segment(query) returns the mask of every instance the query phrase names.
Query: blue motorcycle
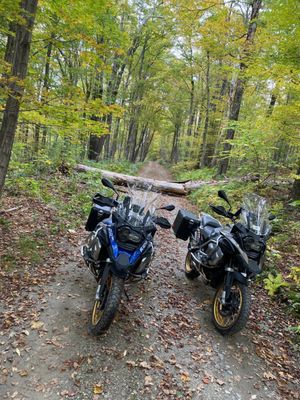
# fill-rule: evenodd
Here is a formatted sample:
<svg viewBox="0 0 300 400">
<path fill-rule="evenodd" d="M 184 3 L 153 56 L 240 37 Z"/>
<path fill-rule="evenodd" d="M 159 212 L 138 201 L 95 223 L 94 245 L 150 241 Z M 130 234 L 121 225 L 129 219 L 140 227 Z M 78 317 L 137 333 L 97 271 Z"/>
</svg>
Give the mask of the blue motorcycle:
<svg viewBox="0 0 300 400">
<path fill-rule="evenodd" d="M 175 207 L 171 205 L 155 209 L 149 193 L 144 192 L 142 201 L 133 199 L 141 193 L 137 192 L 132 196 L 125 196 L 123 200 L 119 202 L 119 194 L 111 182 L 103 177 L 102 184 L 106 187 L 112 189 L 116 195 L 116 198 L 107 197 L 97 193 L 93 198 L 93 204 L 86 225 L 86 230 L 90 232 L 85 244 L 82 246 L 81 253 L 87 265 L 98 283 L 89 328 L 89 332 L 93 335 L 100 335 L 107 331 L 117 312 L 124 289 L 124 283 L 131 278 L 143 279 L 147 277 L 150 263 L 154 253 L 153 239 L 157 229 L 157 225 L 168 230 L 172 226 L 166 218 L 156 216 L 154 211 L 161 209 L 172 211 Z"/>
</svg>

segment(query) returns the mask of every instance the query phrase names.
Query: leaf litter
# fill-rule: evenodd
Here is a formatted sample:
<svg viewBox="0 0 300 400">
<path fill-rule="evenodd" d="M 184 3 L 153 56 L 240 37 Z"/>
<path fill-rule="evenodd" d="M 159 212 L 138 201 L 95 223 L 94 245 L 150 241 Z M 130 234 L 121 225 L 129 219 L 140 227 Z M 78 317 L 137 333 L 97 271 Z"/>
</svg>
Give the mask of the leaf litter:
<svg viewBox="0 0 300 400">
<path fill-rule="evenodd" d="M 109 389 L 114 368 L 128 368 L 129 379 L 140 397 L 167 400 L 183 398 L 189 400 L 197 393 L 205 393 L 207 387 L 214 387 L 215 399 L 219 398 L 218 390 L 238 382 L 226 373 L 226 366 L 219 354 L 233 360 L 237 352 L 236 369 L 246 356 L 255 362 L 252 348 L 268 367 L 268 372 L 261 372 L 257 381 L 252 384 L 254 389 L 260 391 L 262 385 L 276 384 L 279 391 L 285 399 L 300 398 L 292 384 L 298 380 L 296 360 L 290 349 L 289 338 L 285 331 L 280 331 L 280 319 L 272 336 L 259 328 L 258 321 L 269 321 L 274 314 L 269 300 L 261 290 L 255 291 L 255 303 L 248 328 L 243 334 L 227 344 L 221 339 L 201 317 L 205 312 L 209 316 L 211 299 L 202 296 L 203 283 L 187 283 L 177 263 L 184 258 L 184 246 L 164 231 L 159 230 L 157 242 L 157 253 L 153 263 L 150 279 L 132 291 L 129 302 L 123 301 L 118 321 L 111 327 L 112 337 L 119 324 L 119 343 L 126 343 L 126 347 L 121 348 L 111 345 L 108 336 L 98 342 L 96 359 L 91 339 L 85 334 L 86 314 L 81 315 L 82 330 L 81 345 L 85 340 L 91 351 L 86 352 L 80 344 L 77 357 L 70 357 L 70 347 L 76 327 L 64 323 L 59 336 L 43 317 L 52 293 L 54 283 L 60 284 L 59 269 L 67 262 L 81 264 L 78 245 L 85 233 L 81 230 L 75 233 L 72 229 L 60 236 L 51 233 L 50 227 L 58 222 L 55 212 L 37 200 L 30 200 L 20 197 L 16 202 L 29 212 L 21 218 L 16 210 L 15 214 L 9 215 L 11 236 L 1 235 L 4 239 L 0 244 L 0 254 L 5 254 L 24 234 L 34 238 L 38 227 L 33 221 L 39 221 L 38 231 L 44 231 L 43 245 L 38 247 L 42 257 L 39 262 L 17 252 L 13 267 L 6 262 L 0 271 L 1 279 L 1 299 L 6 303 L 0 334 L 3 339 L 5 366 L 1 371 L 1 379 L 10 382 L 10 374 L 17 374 L 23 381 L 37 375 L 37 370 L 26 369 L 24 362 L 32 350 L 28 350 L 27 339 L 32 345 L 37 334 L 41 345 L 41 355 L 48 345 L 60 358 L 60 364 L 49 367 L 52 374 L 72 372 L 66 388 L 61 388 L 60 393 L 67 398 L 76 397 L 80 392 L 87 400 L 91 392 L 95 398 L 104 395 L 104 383 Z M 35 383 L 34 390 L 43 393 L 58 389 L 52 380 Z M 249 352 L 236 345 L 245 337 Z M 95 384 L 90 380 L 99 373 L 104 380 Z M 66 294 L 72 301 L 76 301 L 77 294 L 70 292 Z M 10 389 L 10 398 L 16 398 L 20 393 Z M 145 345 L 138 348 L 133 344 L 140 340 Z M 113 369 L 109 362 L 112 358 L 116 360 Z M 6 198 L 7 205 L 16 200 Z M 138 381 L 143 375 L 142 385 L 138 387 Z M 12 367 L 11 363 L 20 364 L 20 368 Z M 247 377 L 243 371 L 242 382 Z M 104 366 L 100 359 L 108 361 Z M 180 206 L 184 205 L 184 201 L 180 199 Z M 63 292 L 58 297 L 64 299 Z"/>
</svg>

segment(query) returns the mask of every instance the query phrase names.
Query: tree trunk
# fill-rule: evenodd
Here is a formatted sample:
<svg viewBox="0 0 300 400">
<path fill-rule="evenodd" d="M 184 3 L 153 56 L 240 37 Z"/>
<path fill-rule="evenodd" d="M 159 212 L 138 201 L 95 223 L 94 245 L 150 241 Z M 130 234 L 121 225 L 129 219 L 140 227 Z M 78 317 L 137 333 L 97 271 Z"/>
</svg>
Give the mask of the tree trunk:
<svg viewBox="0 0 300 400">
<path fill-rule="evenodd" d="M 99 136 L 91 134 L 89 139 L 88 150 L 88 159 L 91 160 L 98 161 L 101 152 L 105 141 L 105 135 Z M 97 71 L 95 78 L 95 84 L 93 89 L 86 96 L 88 101 L 90 95 L 94 100 L 98 98 L 103 99 L 104 85 L 104 76 L 103 71 Z M 97 36 L 97 44 L 100 45 L 104 43 L 104 38 L 101 36 Z M 90 118 L 97 121 L 103 122 L 101 118 L 94 115 Z M 100 57 L 103 62 L 105 57 Z"/>
<path fill-rule="evenodd" d="M 155 132 L 153 129 L 152 133 L 148 128 L 147 132 L 147 136 L 144 142 L 143 142 L 141 154 L 140 159 L 141 162 L 144 162 L 148 154 L 149 149 L 151 145 Z"/>
<path fill-rule="evenodd" d="M 248 58 L 251 53 L 250 45 L 254 43 L 253 42 L 257 26 L 257 19 L 259 12 L 261 6 L 262 0 L 253 0 L 250 21 L 248 28 L 246 39 L 243 52 L 242 59 L 240 65 L 240 75 L 237 80 L 236 85 L 234 96 L 230 109 L 229 117 L 229 121 L 238 121 L 240 109 L 244 92 L 245 86 L 245 81 L 244 72 L 247 67 L 246 63 Z M 226 141 L 223 148 L 224 156 L 219 165 L 219 169 L 218 173 L 222 175 L 226 174 L 228 169 L 229 163 L 229 159 L 231 148 L 230 140 L 234 139 L 235 132 L 235 128 L 228 128 L 226 134 Z"/>
<path fill-rule="evenodd" d="M 144 66 L 146 53 L 148 48 L 148 44 L 149 36 L 147 35 L 144 40 L 144 42 L 141 51 L 140 59 L 140 63 L 138 71 L 138 76 L 137 83 L 132 96 L 131 101 L 133 105 L 129 125 L 128 134 L 127 159 L 132 162 L 134 162 L 137 156 L 136 152 L 137 138 L 139 126 L 139 118 L 142 107 L 139 103 L 140 103 L 143 98 L 144 94 Z"/>
<path fill-rule="evenodd" d="M 194 103 L 195 85 L 194 78 L 195 77 L 191 76 L 191 84 L 190 99 L 189 116 L 187 132 L 187 135 L 190 136 L 192 135 L 192 131 L 194 123 L 194 119 L 195 115 L 194 110 Z"/>
<path fill-rule="evenodd" d="M 294 182 L 292 189 L 292 196 L 293 200 L 300 200 L 300 163 L 299 161 L 297 173 L 297 177 Z"/>
<path fill-rule="evenodd" d="M 11 41 L 8 37 L 7 47 L 10 46 L 10 51 L 13 51 L 12 66 L 11 76 L 14 78 L 8 85 L 9 93 L 6 104 L 0 131 L 0 194 L 3 188 L 11 155 L 19 113 L 20 104 L 24 90 L 23 81 L 25 78 L 27 73 L 30 48 L 32 33 L 38 0 L 22 0 L 20 4 L 20 16 L 23 22 L 16 24 L 14 44 L 12 49 Z"/>
<path fill-rule="evenodd" d="M 158 191 L 162 193 L 166 193 L 176 195 L 185 195 L 198 188 L 208 185 L 217 185 L 221 183 L 225 183 L 229 180 L 217 181 L 190 181 L 182 183 L 162 181 L 141 177 L 131 176 L 119 173 L 103 170 L 96 168 L 87 166 L 80 164 L 75 165 L 75 170 L 82 172 L 97 172 L 106 178 L 110 179 L 117 185 L 126 185 L 128 184 L 133 185 L 137 188 L 148 189 L 151 187 L 151 190 Z M 238 178 L 235 180 L 239 180 Z"/>
<path fill-rule="evenodd" d="M 48 44 L 46 58 L 44 75 L 42 93 L 41 97 L 41 101 L 42 105 L 43 105 L 45 101 L 45 97 L 46 97 L 49 91 L 50 85 L 50 63 L 53 45 L 52 39 L 53 40 L 55 36 L 52 32 L 51 37 L 51 38 Z M 46 143 L 47 133 L 47 129 L 44 125 L 43 129 L 42 138 L 42 146 L 45 147 Z"/>
<path fill-rule="evenodd" d="M 206 80 L 206 110 L 204 128 L 203 132 L 202 147 L 200 163 L 199 167 L 202 168 L 207 164 L 206 156 L 207 144 L 207 137 L 209 121 L 210 101 L 210 55 L 208 50 L 207 52 L 207 59 Z"/>
<path fill-rule="evenodd" d="M 173 137 L 173 141 L 171 155 L 171 162 L 176 164 L 178 162 L 179 156 L 179 151 L 178 146 L 179 142 L 180 130 L 180 125 L 177 123 L 175 123 L 175 128 Z"/>
<path fill-rule="evenodd" d="M 267 117 L 271 116 L 276 102 L 276 98 L 277 99 L 274 93 L 272 93 L 270 101 L 266 115 L 267 115 Z"/>
</svg>

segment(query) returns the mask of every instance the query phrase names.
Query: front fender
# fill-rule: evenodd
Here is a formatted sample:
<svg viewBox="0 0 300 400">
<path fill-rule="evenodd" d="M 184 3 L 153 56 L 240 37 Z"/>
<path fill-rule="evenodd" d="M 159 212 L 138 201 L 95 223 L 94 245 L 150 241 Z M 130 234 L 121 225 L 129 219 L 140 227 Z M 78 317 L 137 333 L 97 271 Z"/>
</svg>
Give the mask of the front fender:
<svg viewBox="0 0 300 400">
<path fill-rule="evenodd" d="M 113 261 L 110 268 L 112 273 L 113 274 L 118 277 L 125 279 L 126 278 L 128 274 L 128 270 L 130 266 L 130 256 L 126 253 L 120 253 L 117 258 Z"/>
<path fill-rule="evenodd" d="M 234 271 L 233 274 L 233 280 L 238 281 L 238 282 L 247 286 L 248 286 L 248 279 L 241 273 L 237 271 Z"/>
</svg>

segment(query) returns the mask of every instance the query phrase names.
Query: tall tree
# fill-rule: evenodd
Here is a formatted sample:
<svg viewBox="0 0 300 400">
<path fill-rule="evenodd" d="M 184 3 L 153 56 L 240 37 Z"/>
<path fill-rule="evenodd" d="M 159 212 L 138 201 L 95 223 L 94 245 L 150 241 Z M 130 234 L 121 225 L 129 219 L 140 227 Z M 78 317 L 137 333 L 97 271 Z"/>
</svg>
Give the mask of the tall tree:
<svg viewBox="0 0 300 400">
<path fill-rule="evenodd" d="M 245 88 L 246 80 L 244 74 L 245 70 L 247 67 L 247 63 L 252 50 L 251 46 L 253 43 L 254 38 L 257 27 L 257 20 L 261 6 L 263 0 L 254 0 L 251 5 L 251 14 L 244 46 L 242 57 L 240 64 L 240 73 L 236 83 L 235 91 L 233 100 L 230 108 L 229 119 L 229 123 L 234 121 L 238 121 L 242 101 Z M 226 174 L 229 164 L 229 155 L 231 148 L 230 140 L 234 138 L 235 133 L 235 129 L 231 126 L 227 131 L 224 146 L 224 152 L 225 156 L 220 160 L 219 167 L 219 174 Z"/>
<path fill-rule="evenodd" d="M 27 73 L 32 33 L 37 7 L 38 0 L 22 0 L 19 5 L 19 18 L 15 24 L 15 36 L 13 46 L 10 34 L 7 42 L 7 56 L 12 62 L 10 78 L 7 82 L 7 88 L 9 92 L 0 129 L 0 194 L 3 188 L 11 155 L 19 113 L 20 105 L 24 91 L 24 80 Z"/>
</svg>

